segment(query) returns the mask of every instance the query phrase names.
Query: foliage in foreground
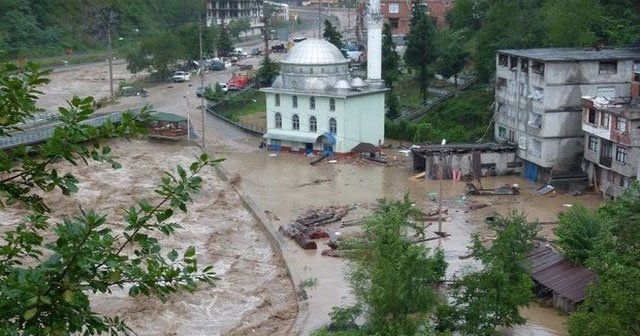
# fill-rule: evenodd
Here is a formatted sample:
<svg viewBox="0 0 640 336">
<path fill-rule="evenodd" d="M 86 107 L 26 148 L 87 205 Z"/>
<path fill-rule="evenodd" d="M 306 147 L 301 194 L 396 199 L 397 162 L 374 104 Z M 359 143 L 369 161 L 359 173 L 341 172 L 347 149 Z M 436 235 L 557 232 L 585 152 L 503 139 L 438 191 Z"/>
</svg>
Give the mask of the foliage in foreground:
<svg viewBox="0 0 640 336">
<path fill-rule="evenodd" d="M 138 199 L 124 213 L 122 230 L 113 230 L 113 219 L 89 209 L 81 209 L 73 216 L 53 224 L 48 214 L 53 211 L 46 203 L 41 194 L 58 190 L 66 197 L 77 191 L 79 181 L 72 174 L 63 172 L 55 163 L 66 162 L 75 165 L 92 161 L 107 163 L 114 168 L 121 167 L 103 140 L 112 137 L 133 137 L 144 133 L 150 113 L 146 107 L 138 114 L 124 113 L 119 123 L 107 123 L 98 127 L 84 123 L 94 112 L 94 98 L 74 98 L 69 102 L 69 108 L 60 108 L 59 125 L 52 136 L 39 146 L 22 146 L 0 152 L 0 205 L 5 209 L 10 208 L 29 211 L 28 215 L 3 235 L 0 241 L 0 335 L 68 335 L 73 333 L 94 334 L 127 334 L 131 331 L 120 317 L 101 315 L 92 310 L 89 294 L 94 293 L 110 293 L 116 289 L 128 288 L 130 296 L 155 296 L 163 300 L 179 290 L 193 291 L 198 283 L 211 283 L 216 279 L 211 267 L 199 268 L 193 246 L 182 253 L 175 250 L 164 251 L 157 236 L 171 236 L 180 225 L 171 220 L 175 210 L 186 211 L 192 194 L 200 190 L 202 181 L 198 174 L 203 168 L 218 163 L 204 154 L 186 169 L 178 166 L 175 174 L 165 173 L 155 191 L 158 196 L 152 200 Z M 19 125 L 33 117 L 36 112 L 37 86 L 47 82 L 42 71 L 32 63 L 20 68 L 0 63 L 0 135 L 21 131 Z"/>
<path fill-rule="evenodd" d="M 363 226 L 364 234 L 362 238 L 355 238 L 344 243 L 348 254 L 349 265 L 347 275 L 352 290 L 367 322 L 364 328 L 369 334 L 394 335 L 411 335 L 424 325 L 428 316 L 440 304 L 435 287 L 442 279 L 447 266 L 442 249 L 431 253 L 427 247 L 407 241 L 405 234 L 409 227 L 415 227 L 410 221 L 412 216 L 420 214 L 406 197 L 403 201 L 382 201 L 372 218 Z"/>
</svg>

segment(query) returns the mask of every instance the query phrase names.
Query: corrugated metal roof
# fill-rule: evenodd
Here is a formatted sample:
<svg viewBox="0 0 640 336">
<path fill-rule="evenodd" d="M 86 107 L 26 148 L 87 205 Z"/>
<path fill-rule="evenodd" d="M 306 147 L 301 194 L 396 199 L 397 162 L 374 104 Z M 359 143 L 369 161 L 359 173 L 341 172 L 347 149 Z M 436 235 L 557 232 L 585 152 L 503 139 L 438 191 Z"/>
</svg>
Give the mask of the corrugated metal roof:
<svg viewBox="0 0 640 336">
<path fill-rule="evenodd" d="M 596 281 L 598 277 L 596 273 L 575 264 L 567 260 L 561 255 L 555 252 L 548 246 L 541 246 L 529 253 L 527 257 L 531 264 L 531 272 L 533 279 L 562 296 L 576 303 L 583 301 L 586 295 L 586 286 L 592 282 Z"/>
</svg>

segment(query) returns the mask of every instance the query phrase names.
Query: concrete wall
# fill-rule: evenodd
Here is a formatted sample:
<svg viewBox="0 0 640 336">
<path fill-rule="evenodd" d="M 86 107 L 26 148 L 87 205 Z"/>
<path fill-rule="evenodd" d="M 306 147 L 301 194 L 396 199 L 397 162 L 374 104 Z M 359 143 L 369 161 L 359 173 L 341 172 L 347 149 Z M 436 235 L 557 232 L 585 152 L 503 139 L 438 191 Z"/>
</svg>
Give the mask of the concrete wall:
<svg viewBox="0 0 640 336">
<path fill-rule="evenodd" d="M 486 166 L 493 165 L 492 167 L 484 167 L 482 170 L 483 177 L 491 174 L 500 175 L 504 175 L 520 173 L 522 167 L 518 166 L 509 167 L 509 163 L 513 163 L 518 161 L 514 152 L 481 152 L 481 163 Z M 451 168 L 461 170 L 463 175 L 472 174 L 472 153 L 447 153 L 445 160 L 451 157 Z M 441 162 L 439 153 L 427 156 L 425 164 L 426 178 L 436 177 L 440 175 L 440 168 Z"/>
<path fill-rule="evenodd" d="M 344 129 L 343 136 L 339 136 L 341 143 L 340 151 L 346 152 L 350 150 L 361 142 L 367 142 L 376 146 L 380 143 L 384 142 L 384 91 L 372 94 L 349 97 L 345 103 L 344 120 Z"/>
</svg>

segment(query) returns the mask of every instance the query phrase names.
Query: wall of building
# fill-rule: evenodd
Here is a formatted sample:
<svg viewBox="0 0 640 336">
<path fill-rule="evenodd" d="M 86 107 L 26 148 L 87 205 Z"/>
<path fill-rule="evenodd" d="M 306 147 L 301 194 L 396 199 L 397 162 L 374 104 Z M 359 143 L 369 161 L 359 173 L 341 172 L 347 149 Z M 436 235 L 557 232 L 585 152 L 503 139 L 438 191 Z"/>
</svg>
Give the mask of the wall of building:
<svg viewBox="0 0 640 336">
<path fill-rule="evenodd" d="M 409 33 L 410 29 L 411 7 L 410 6 L 411 2 L 406 0 L 381 0 L 381 6 L 380 11 L 384 18 L 384 22 L 391 26 L 393 35 L 406 35 Z M 391 6 L 397 5 L 398 10 L 397 13 L 391 13 L 389 9 L 391 4 Z"/>
<path fill-rule="evenodd" d="M 376 146 L 384 142 L 384 92 L 378 92 L 369 94 L 349 97 L 345 102 L 343 135 L 338 134 L 339 141 L 341 142 L 338 147 L 338 151 L 349 151 L 361 142 L 365 142 L 370 143 Z"/>
</svg>

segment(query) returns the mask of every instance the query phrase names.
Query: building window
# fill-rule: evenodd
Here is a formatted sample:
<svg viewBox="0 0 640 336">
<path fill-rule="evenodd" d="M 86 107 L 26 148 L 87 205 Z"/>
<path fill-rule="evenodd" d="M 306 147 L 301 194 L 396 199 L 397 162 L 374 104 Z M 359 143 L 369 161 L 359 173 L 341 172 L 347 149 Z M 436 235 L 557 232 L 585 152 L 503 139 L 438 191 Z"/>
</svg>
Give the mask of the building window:
<svg viewBox="0 0 640 336">
<path fill-rule="evenodd" d="M 516 70 L 518 65 L 518 58 L 515 56 L 511 56 L 510 59 L 510 70 Z"/>
<path fill-rule="evenodd" d="M 544 97 L 544 89 L 540 87 L 534 87 L 536 86 L 532 87 L 531 95 L 531 99 L 538 102 L 542 102 Z"/>
<path fill-rule="evenodd" d="M 589 136 L 588 143 L 588 149 L 593 151 L 597 151 L 598 142 L 598 138 L 594 136 Z"/>
<path fill-rule="evenodd" d="M 310 74 L 313 74 L 314 73 L 314 69 L 312 68 L 310 68 L 309 71 Z"/>
<path fill-rule="evenodd" d="M 607 177 L 606 177 L 608 182 L 613 182 L 614 180 L 614 173 L 610 171 L 607 172 Z"/>
<path fill-rule="evenodd" d="M 620 163 L 625 164 L 627 163 L 627 157 L 628 149 L 624 147 L 618 145 L 616 148 L 615 160 Z"/>
<path fill-rule="evenodd" d="M 520 68 L 521 72 L 523 72 L 527 73 L 528 71 L 528 69 L 529 63 L 527 59 L 520 59 Z"/>
<path fill-rule="evenodd" d="M 335 111 L 336 106 L 335 101 L 335 99 L 331 98 L 329 102 L 330 111 Z"/>
<path fill-rule="evenodd" d="M 540 114 L 531 112 L 529 116 L 529 120 L 528 125 L 532 127 L 539 128 L 541 128 L 542 121 L 542 117 L 544 117 Z"/>
<path fill-rule="evenodd" d="M 292 106 L 293 108 L 297 108 L 298 106 L 298 97 L 296 96 L 292 96 Z"/>
<path fill-rule="evenodd" d="M 598 87 L 597 90 L 597 97 L 600 97 L 608 99 L 606 100 L 611 100 L 616 96 L 616 92 L 615 87 Z"/>
<path fill-rule="evenodd" d="M 505 127 L 499 126 L 498 129 L 498 138 L 502 140 L 506 140 L 506 137 L 507 131 Z"/>
<path fill-rule="evenodd" d="M 596 122 L 596 110 L 592 108 L 593 109 L 589 109 L 588 113 L 588 117 L 587 122 L 591 124 L 595 124 Z"/>
<path fill-rule="evenodd" d="M 314 110 L 316 106 L 316 104 L 315 97 L 310 97 L 309 102 L 309 108 L 312 110 Z"/>
<path fill-rule="evenodd" d="M 616 130 L 621 133 L 627 133 L 628 131 L 628 124 L 627 119 L 619 117 L 618 116 L 616 126 Z"/>
<path fill-rule="evenodd" d="M 510 143 L 515 143 L 515 132 L 512 130 L 508 130 L 508 136 L 507 141 Z"/>
<path fill-rule="evenodd" d="M 282 128 L 282 115 L 280 113 L 276 113 L 275 116 L 275 127 L 278 128 Z"/>
<path fill-rule="evenodd" d="M 508 56 L 506 55 L 498 55 L 498 65 L 500 66 L 507 67 L 508 65 Z"/>
<path fill-rule="evenodd" d="M 540 62 L 533 61 L 532 63 L 531 70 L 534 73 L 541 75 L 545 74 L 544 73 L 545 64 Z"/>
<path fill-rule="evenodd" d="M 600 126 L 608 129 L 610 125 L 610 114 L 603 111 L 601 111 L 600 114 Z"/>
<path fill-rule="evenodd" d="M 279 107 L 280 105 L 280 98 L 279 94 L 275 94 L 275 106 Z"/>
<path fill-rule="evenodd" d="M 390 3 L 389 6 L 389 13 L 391 14 L 395 14 L 399 13 L 399 4 L 397 3 Z"/>
<path fill-rule="evenodd" d="M 630 181 L 629 177 L 623 176 L 621 174 L 619 181 L 619 186 L 623 188 L 629 188 L 630 182 Z"/>
<path fill-rule="evenodd" d="M 293 130 L 299 130 L 300 124 L 299 116 L 296 114 L 294 114 L 292 118 L 292 126 Z"/>
<path fill-rule="evenodd" d="M 617 61 L 603 61 L 599 62 L 599 74 L 616 74 L 617 72 Z"/>
<path fill-rule="evenodd" d="M 518 147 L 521 149 L 526 150 L 527 148 L 527 139 L 525 135 L 519 137 Z"/>
<path fill-rule="evenodd" d="M 507 80 L 506 78 L 498 77 L 497 80 L 496 84 L 499 89 L 501 89 L 506 88 L 507 84 Z"/>
<path fill-rule="evenodd" d="M 392 29 L 398 29 L 399 25 L 399 18 L 389 18 L 389 24 Z"/>
<path fill-rule="evenodd" d="M 337 123 L 336 119 L 332 118 L 329 121 L 329 132 L 333 134 L 337 134 Z"/>
<path fill-rule="evenodd" d="M 537 157 L 541 157 L 542 147 L 542 143 L 541 141 L 536 139 L 532 139 L 531 144 L 529 147 L 529 153 L 532 153 L 530 154 Z"/>
<path fill-rule="evenodd" d="M 309 131 L 312 132 L 316 132 L 317 130 L 317 120 L 315 116 L 311 116 L 309 120 Z"/>
</svg>

